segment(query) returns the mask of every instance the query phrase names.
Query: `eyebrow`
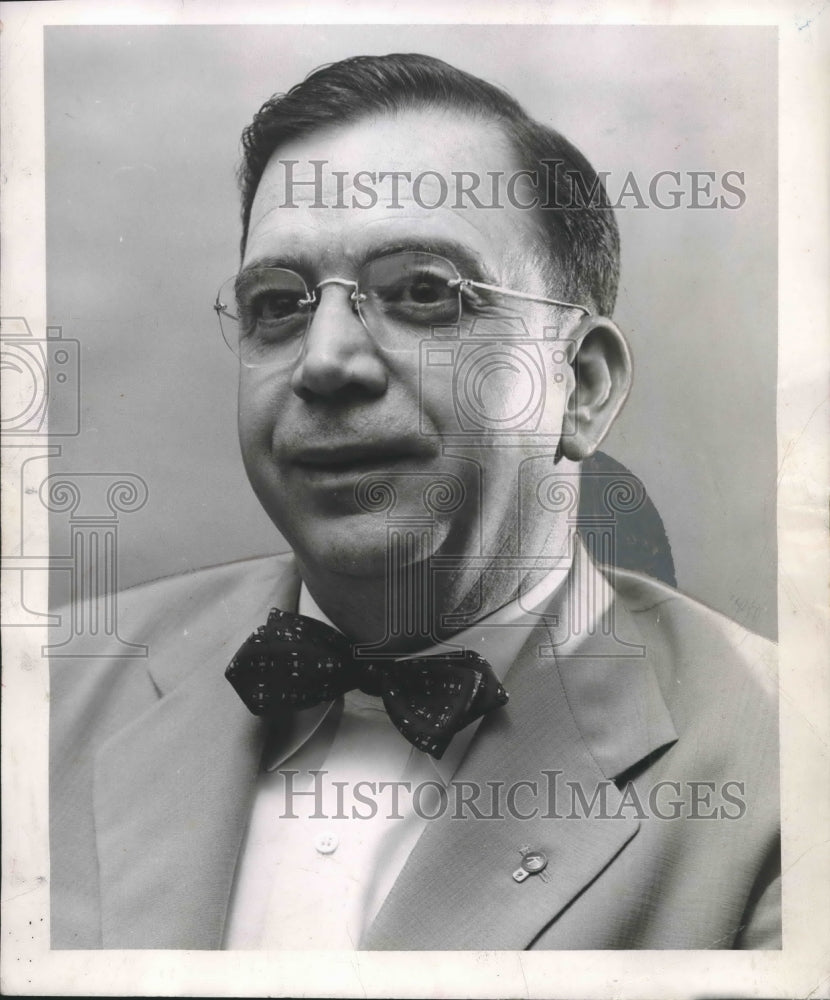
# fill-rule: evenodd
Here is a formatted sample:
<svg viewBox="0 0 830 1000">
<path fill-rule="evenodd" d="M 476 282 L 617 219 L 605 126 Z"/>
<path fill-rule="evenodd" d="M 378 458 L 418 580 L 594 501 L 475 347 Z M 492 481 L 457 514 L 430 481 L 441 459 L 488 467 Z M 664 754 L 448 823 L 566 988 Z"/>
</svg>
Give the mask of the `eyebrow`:
<svg viewBox="0 0 830 1000">
<path fill-rule="evenodd" d="M 411 238 L 390 240 L 373 246 L 363 259 L 362 264 L 380 257 L 402 252 L 412 252 L 431 253 L 444 257 L 454 264 L 462 277 L 485 282 L 498 282 L 497 278 L 478 253 L 454 240 L 439 238 L 409 237 Z M 309 271 L 313 268 L 316 262 L 305 254 L 294 255 L 262 255 L 243 267 L 239 272 L 238 277 L 266 268 L 278 268 L 295 270 L 299 267 Z"/>
</svg>

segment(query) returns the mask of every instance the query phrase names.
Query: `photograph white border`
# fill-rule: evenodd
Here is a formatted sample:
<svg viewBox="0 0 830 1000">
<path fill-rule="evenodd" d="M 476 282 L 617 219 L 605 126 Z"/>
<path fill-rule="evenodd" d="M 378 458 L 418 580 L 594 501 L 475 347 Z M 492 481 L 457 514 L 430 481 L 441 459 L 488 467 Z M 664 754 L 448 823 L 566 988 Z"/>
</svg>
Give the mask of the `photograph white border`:
<svg viewBox="0 0 830 1000">
<path fill-rule="evenodd" d="M 830 995 L 830 842 L 830 694 L 827 589 L 830 567 L 828 539 L 828 377 L 829 339 L 828 168 L 830 137 L 826 98 L 830 90 L 830 4 L 823 0 L 783 3 L 645 2 L 597 3 L 443 3 L 440 9 L 411 2 L 388 4 L 357 2 L 332 4 L 188 2 L 104 3 L 60 2 L 1 4 L 2 115 L 2 257 L 0 313 L 26 317 L 34 330 L 46 326 L 45 265 L 43 27 L 52 24 L 466 23 L 625 24 L 774 24 L 779 29 L 779 342 L 778 459 L 779 619 L 782 771 L 784 947 L 780 952 L 533 952 L 423 953 L 302 953 L 127 951 L 70 952 L 49 950 L 48 739 L 48 662 L 40 656 L 46 630 L 21 627 L 3 632 L 3 740 L 2 992 L 7 995 L 338 996 L 594 997 L 653 998 L 690 996 L 823 997 Z M 3 524 L 19 520 L 14 497 L 3 493 Z M 2 464 L 13 471 L 16 454 L 7 446 Z M 47 604 L 45 572 L 37 605 Z M 47 537 L 46 510 L 39 530 Z"/>
</svg>

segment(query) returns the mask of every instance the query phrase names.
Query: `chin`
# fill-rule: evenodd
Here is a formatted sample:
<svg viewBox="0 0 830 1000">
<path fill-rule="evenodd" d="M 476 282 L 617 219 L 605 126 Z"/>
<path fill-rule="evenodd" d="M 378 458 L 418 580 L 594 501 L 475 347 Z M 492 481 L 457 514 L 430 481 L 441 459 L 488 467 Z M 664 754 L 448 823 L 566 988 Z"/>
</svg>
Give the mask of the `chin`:
<svg viewBox="0 0 830 1000">
<path fill-rule="evenodd" d="M 311 569 L 338 575 L 365 578 L 379 578 L 387 575 L 391 556 L 401 566 L 411 566 L 429 559 L 439 548 L 446 533 L 436 525 L 387 524 L 386 518 L 373 515 L 328 521 L 322 520 L 304 530 L 299 538 L 295 536 L 292 545 L 301 563 Z"/>
</svg>

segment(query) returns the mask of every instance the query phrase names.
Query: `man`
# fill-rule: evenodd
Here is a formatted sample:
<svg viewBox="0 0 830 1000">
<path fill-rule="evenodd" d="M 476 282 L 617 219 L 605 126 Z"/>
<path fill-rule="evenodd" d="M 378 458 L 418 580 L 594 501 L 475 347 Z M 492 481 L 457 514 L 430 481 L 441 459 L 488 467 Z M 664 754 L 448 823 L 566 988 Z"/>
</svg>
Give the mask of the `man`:
<svg viewBox="0 0 830 1000">
<path fill-rule="evenodd" d="M 221 287 L 215 305 L 225 338 L 240 358 L 239 431 L 246 471 L 259 500 L 293 549 L 288 556 L 233 564 L 135 588 L 123 596 L 122 618 L 150 655 L 139 667 L 114 659 L 54 665 L 52 688 L 52 931 L 54 947 L 467 949 L 759 948 L 780 946 L 774 657 L 768 643 L 644 575 L 597 569 L 575 531 L 580 465 L 595 453 L 628 394 L 632 364 L 624 338 L 611 320 L 618 276 L 618 232 L 595 171 L 568 141 L 534 122 L 503 92 L 432 57 L 398 55 L 352 59 L 325 68 L 264 106 L 244 134 L 242 259 L 239 273 Z"/>
</svg>

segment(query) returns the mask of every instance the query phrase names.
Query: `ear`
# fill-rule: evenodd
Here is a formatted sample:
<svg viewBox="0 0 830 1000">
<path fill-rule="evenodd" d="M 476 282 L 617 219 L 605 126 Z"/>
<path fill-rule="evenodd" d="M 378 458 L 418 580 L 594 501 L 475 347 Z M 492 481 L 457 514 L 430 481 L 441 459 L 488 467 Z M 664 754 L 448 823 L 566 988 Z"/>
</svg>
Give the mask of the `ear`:
<svg viewBox="0 0 830 1000">
<path fill-rule="evenodd" d="M 594 453 L 606 435 L 628 395 L 632 379 L 632 365 L 630 352 L 623 334 L 610 319 L 590 315 L 582 321 L 574 332 L 572 339 L 575 350 L 571 363 L 574 375 L 573 386 L 566 405 L 560 447 L 564 457 L 576 462 L 586 459 Z"/>
</svg>

